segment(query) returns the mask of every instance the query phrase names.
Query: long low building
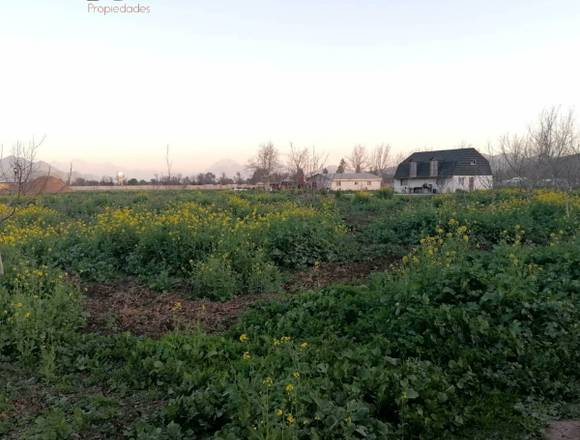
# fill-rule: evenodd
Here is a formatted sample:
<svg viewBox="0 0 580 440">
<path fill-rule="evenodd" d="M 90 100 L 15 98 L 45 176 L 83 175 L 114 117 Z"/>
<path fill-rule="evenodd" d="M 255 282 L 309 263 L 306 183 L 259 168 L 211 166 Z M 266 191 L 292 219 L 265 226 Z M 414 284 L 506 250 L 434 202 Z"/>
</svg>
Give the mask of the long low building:
<svg viewBox="0 0 580 440">
<path fill-rule="evenodd" d="M 436 193 L 490 189 L 493 183 L 492 171 L 488 160 L 474 148 L 463 148 L 459 149 L 419 152 L 414 153 L 399 164 L 394 177 L 394 191 L 398 193 Z"/>
<path fill-rule="evenodd" d="M 316 189 L 325 189 L 335 191 L 352 191 L 365 190 L 372 191 L 381 189 L 382 178 L 373 174 L 361 172 L 362 173 L 335 173 L 331 174 L 319 173 L 312 176 L 309 181 Z"/>
</svg>

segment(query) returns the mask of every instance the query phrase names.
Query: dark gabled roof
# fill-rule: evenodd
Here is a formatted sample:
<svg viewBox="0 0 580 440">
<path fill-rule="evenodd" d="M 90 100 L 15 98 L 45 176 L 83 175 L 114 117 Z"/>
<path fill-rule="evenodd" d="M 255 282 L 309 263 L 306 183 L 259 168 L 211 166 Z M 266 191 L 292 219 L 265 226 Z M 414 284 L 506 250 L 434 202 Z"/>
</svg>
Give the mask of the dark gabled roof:
<svg viewBox="0 0 580 440">
<path fill-rule="evenodd" d="M 423 178 L 430 177 L 430 164 L 431 160 L 438 160 L 438 177 L 448 177 L 458 175 L 462 176 L 479 175 L 492 175 L 491 168 L 487 159 L 474 148 L 463 148 L 461 149 L 443 150 L 419 152 L 412 154 L 398 165 L 394 178 L 400 179 L 409 177 L 410 162 L 417 162 L 417 178 Z"/>
</svg>

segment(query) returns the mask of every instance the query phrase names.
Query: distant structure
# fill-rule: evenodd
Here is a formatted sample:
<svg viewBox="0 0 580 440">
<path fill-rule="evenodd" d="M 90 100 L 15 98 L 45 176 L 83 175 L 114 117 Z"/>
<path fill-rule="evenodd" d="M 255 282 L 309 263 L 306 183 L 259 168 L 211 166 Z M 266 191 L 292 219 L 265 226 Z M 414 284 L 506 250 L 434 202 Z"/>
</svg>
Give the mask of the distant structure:
<svg viewBox="0 0 580 440">
<path fill-rule="evenodd" d="M 116 184 L 120 186 L 126 185 L 125 184 L 126 178 L 123 172 L 118 172 L 116 178 Z"/>
<path fill-rule="evenodd" d="M 491 188 L 493 183 L 492 171 L 488 160 L 474 148 L 463 148 L 459 149 L 420 152 L 414 153 L 398 165 L 394 178 L 394 191 L 398 193 L 446 193 L 460 191 L 471 191 Z"/>
<path fill-rule="evenodd" d="M 316 189 L 323 189 L 335 191 L 350 191 L 367 190 L 372 191 L 381 189 L 382 178 L 373 174 L 361 172 L 362 173 L 336 173 L 332 174 L 326 173 L 319 173 L 315 174 L 309 178 L 309 183 Z"/>
</svg>

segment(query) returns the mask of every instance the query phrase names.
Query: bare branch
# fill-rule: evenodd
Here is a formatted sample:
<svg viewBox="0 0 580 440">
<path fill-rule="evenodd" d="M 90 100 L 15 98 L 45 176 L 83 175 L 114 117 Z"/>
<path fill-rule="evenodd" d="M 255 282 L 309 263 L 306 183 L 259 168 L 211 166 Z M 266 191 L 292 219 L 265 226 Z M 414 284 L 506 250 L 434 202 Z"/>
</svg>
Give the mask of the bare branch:
<svg viewBox="0 0 580 440">
<path fill-rule="evenodd" d="M 369 165 L 369 161 L 365 146 L 359 144 L 354 147 L 351 153 L 351 155 L 347 158 L 347 162 L 352 170 L 358 173 L 363 171 Z"/>
<path fill-rule="evenodd" d="M 370 165 L 371 172 L 381 177 L 385 170 L 389 165 L 391 146 L 388 144 L 380 144 L 376 146 L 371 156 Z"/>
</svg>

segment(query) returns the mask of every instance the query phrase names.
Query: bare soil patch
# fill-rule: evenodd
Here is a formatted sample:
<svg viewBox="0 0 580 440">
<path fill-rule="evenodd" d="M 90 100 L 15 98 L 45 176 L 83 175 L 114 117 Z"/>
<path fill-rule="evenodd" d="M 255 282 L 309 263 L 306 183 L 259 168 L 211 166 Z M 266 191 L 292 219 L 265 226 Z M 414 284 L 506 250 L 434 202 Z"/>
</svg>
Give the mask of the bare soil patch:
<svg viewBox="0 0 580 440">
<path fill-rule="evenodd" d="M 564 420 L 562 421 L 557 421 L 550 423 L 546 430 L 545 435 L 546 440 L 580 440 L 580 421 L 568 420 Z"/>
<path fill-rule="evenodd" d="M 285 290 L 292 292 L 322 288 L 337 283 L 361 283 L 365 281 L 372 272 L 381 272 L 387 270 L 393 262 L 393 258 L 378 258 L 373 260 L 354 262 L 325 263 L 307 270 L 292 274 L 285 286 Z"/>
<path fill-rule="evenodd" d="M 370 261 L 341 263 L 325 263 L 313 268 L 291 274 L 284 288 L 287 294 L 264 294 L 242 295 L 224 302 L 218 302 L 205 299 L 188 299 L 184 292 L 176 291 L 165 293 L 156 292 L 132 280 L 120 281 L 102 284 L 80 284 L 86 292 L 86 309 L 88 313 L 87 331 L 105 334 L 113 334 L 125 331 L 138 335 L 157 337 L 175 329 L 200 328 L 211 333 L 219 333 L 230 327 L 248 307 L 258 302 L 284 298 L 289 293 L 322 288 L 337 283 L 359 283 L 364 281 L 370 273 L 386 270 L 392 261 L 388 259 L 375 259 Z"/>
<path fill-rule="evenodd" d="M 88 330 L 104 334 L 111 334 L 126 330 L 137 335 L 157 337 L 177 328 L 193 328 L 200 327 L 209 332 L 220 332 L 232 325 L 247 307 L 257 302 L 282 297 L 278 294 L 244 295 L 225 302 L 217 302 L 206 300 L 192 300 L 179 293 L 158 293 L 131 281 L 120 283 L 98 284 L 86 285 L 86 309 L 88 313 Z"/>
</svg>

